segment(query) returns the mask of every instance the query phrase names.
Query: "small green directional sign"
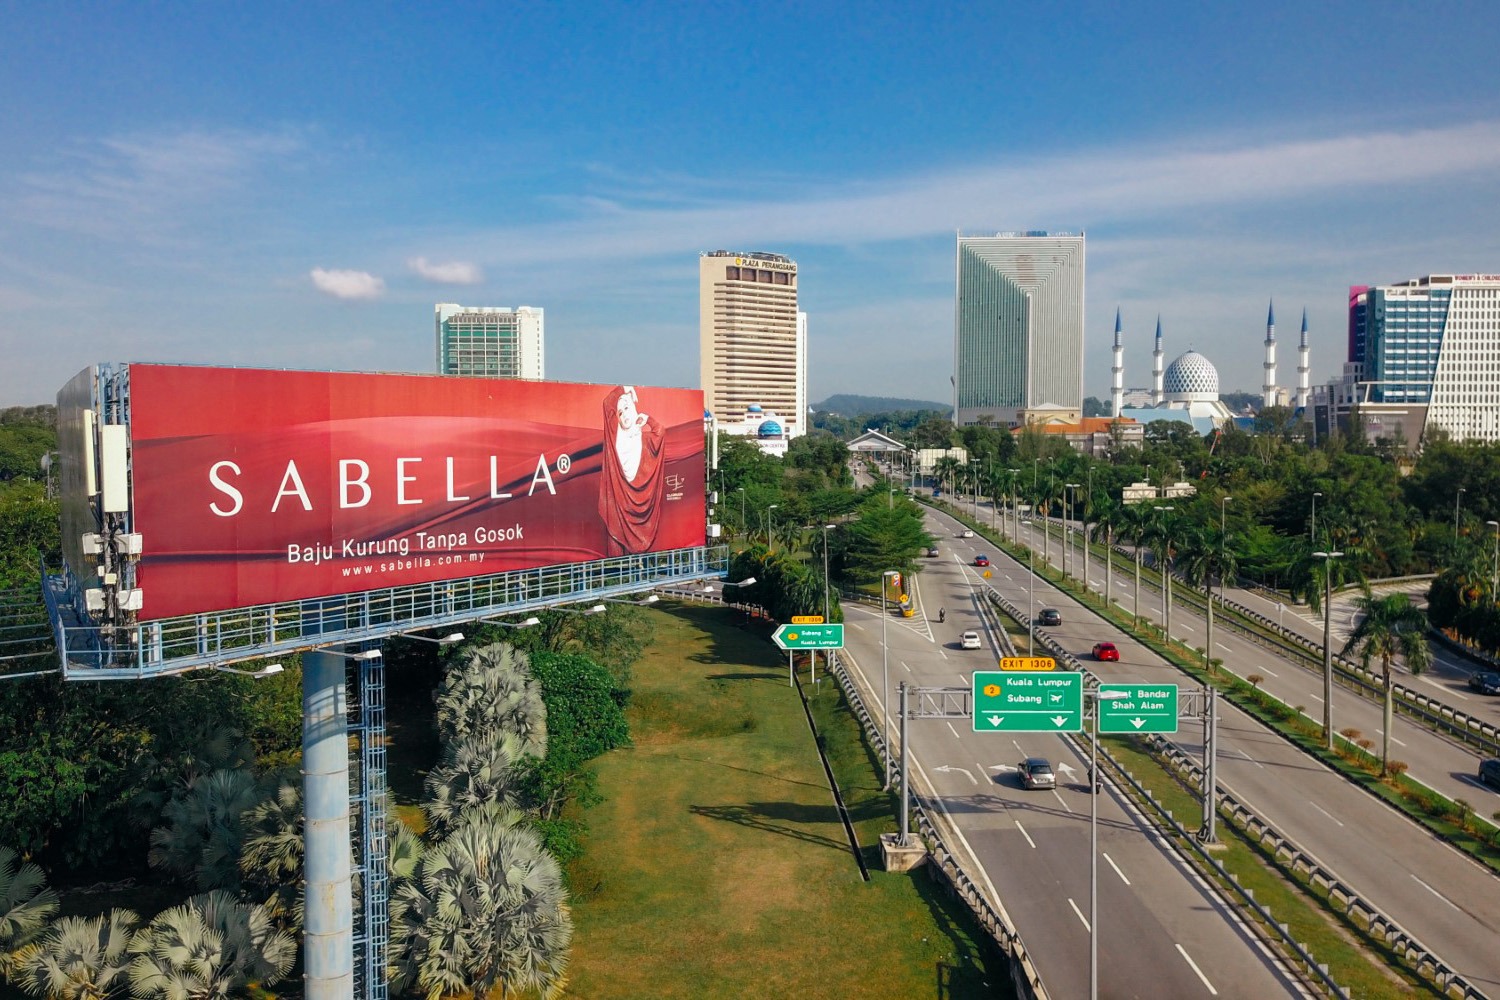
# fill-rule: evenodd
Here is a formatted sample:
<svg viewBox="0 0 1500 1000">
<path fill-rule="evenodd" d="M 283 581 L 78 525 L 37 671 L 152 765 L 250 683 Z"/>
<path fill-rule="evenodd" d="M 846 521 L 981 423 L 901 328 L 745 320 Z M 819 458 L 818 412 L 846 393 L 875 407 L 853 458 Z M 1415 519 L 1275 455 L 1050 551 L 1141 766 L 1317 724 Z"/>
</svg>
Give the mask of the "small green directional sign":
<svg viewBox="0 0 1500 1000">
<path fill-rule="evenodd" d="M 828 649 L 844 649 L 844 624 L 794 625 L 784 625 L 777 628 L 772 638 L 782 650 Z"/>
<path fill-rule="evenodd" d="M 1178 729 L 1178 684 L 1101 683 L 1098 705 L 1098 732 L 1103 733 L 1176 733 Z"/>
<path fill-rule="evenodd" d="M 973 677 L 973 727 L 975 732 L 1078 732 L 1082 730 L 1082 674 L 1078 672 L 1048 672 L 1028 673 L 997 671 L 976 671 Z"/>
</svg>

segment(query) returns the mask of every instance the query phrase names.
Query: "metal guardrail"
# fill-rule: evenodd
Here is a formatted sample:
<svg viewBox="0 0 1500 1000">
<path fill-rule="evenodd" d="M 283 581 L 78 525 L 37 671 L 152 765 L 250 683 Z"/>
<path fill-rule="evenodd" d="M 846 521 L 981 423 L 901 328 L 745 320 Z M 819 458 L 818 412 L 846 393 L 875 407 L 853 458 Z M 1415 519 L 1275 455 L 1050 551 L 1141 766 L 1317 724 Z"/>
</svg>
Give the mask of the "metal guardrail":
<svg viewBox="0 0 1500 1000">
<path fill-rule="evenodd" d="M 1361 896 L 1346 882 L 1228 792 L 1220 788 L 1217 793 L 1220 813 L 1294 874 L 1306 877 L 1311 884 L 1327 891 L 1329 900 L 1357 923 L 1364 923 L 1369 935 L 1399 955 L 1420 975 L 1432 982 L 1446 995 L 1463 1000 L 1487 1000 L 1487 996 L 1391 918 Z M 1202 785 L 1203 769 L 1172 742 L 1157 734 L 1147 738 L 1190 785 Z"/>
<path fill-rule="evenodd" d="M 1396 681 L 1392 686 L 1396 710 L 1422 721 L 1440 732 L 1492 755 L 1500 755 L 1500 727 L 1468 714 L 1438 699 Z M 1291 630 L 1263 614 L 1233 600 L 1219 599 L 1218 603 L 1226 613 L 1215 619 L 1217 624 L 1268 648 L 1279 648 L 1268 637 L 1248 628 L 1233 616 L 1238 615 L 1254 622 L 1281 641 L 1280 648 L 1304 655 L 1314 661 L 1311 669 L 1321 670 L 1323 651 L 1322 644 Z M 1333 659 L 1336 671 L 1348 685 L 1359 693 L 1383 700 L 1383 681 L 1377 672 L 1366 668 L 1357 661 L 1335 653 Z M 1185 597 L 1190 594 L 1200 607 L 1206 599 L 1202 593 L 1184 583 L 1174 575 L 1174 595 Z M 1133 560 L 1133 553 L 1116 545 L 1114 551 Z"/>
<path fill-rule="evenodd" d="M 1011 978 L 1018 995 L 1026 1000 L 1048 1000 L 1049 996 L 1042 982 L 1038 971 L 1018 933 L 988 898 L 947 844 L 918 792 L 912 796 L 917 834 L 929 845 L 931 867 L 970 910 L 980 925 L 1010 961 Z M 840 654 L 835 651 L 831 669 L 868 741 L 882 762 L 894 764 L 875 718 L 868 710 Z"/>
</svg>

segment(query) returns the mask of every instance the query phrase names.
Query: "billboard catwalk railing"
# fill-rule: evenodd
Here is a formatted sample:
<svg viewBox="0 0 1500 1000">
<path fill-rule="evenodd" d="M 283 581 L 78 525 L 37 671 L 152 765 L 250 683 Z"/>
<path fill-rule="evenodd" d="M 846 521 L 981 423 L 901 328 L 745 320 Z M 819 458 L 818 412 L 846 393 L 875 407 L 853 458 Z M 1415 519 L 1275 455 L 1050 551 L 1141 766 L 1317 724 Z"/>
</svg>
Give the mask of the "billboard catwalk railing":
<svg viewBox="0 0 1500 1000">
<path fill-rule="evenodd" d="M 371 591 L 308 602 L 295 601 L 153 621 L 125 627 L 98 626 L 79 613 L 70 596 L 78 593 L 64 575 L 49 577 L 44 593 L 54 622 L 59 653 L 65 675 L 80 679 L 130 679 L 177 674 L 210 666 L 292 653 L 330 644 L 368 641 L 398 633 L 544 610 L 560 603 L 623 595 L 727 573 L 728 548 L 692 547 Z"/>
</svg>

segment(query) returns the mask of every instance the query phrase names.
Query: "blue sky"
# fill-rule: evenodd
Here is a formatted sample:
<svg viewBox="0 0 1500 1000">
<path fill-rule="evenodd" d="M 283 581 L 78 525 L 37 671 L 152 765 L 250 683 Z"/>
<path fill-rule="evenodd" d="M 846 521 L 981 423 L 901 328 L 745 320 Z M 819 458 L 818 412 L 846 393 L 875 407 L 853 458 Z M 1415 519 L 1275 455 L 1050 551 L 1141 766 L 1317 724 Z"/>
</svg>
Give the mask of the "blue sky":
<svg viewBox="0 0 1500 1000">
<path fill-rule="evenodd" d="M 953 236 L 1019 228 L 1088 232 L 1085 393 L 1106 396 L 1115 307 L 1125 313 L 1127 384 L 1148 385 L 1152 328 L 1161 314 L 1169 358 L 1192 346 L 1217 363 L 1225 390 L 1258 388 L 1266 300 L 1276 299 L 1281 385 L 1293 385 L 1300 310 L 1310 315 L 1314 380 L 1327 380 L 1343 364 L 1346 286 L 1448 272 L 1500 272 L 1500 24 L 1491 3 L 1455 2 L 1430 11 L 1407 4 L 699 4 L 2 4 L 0 16 L 0 405 L 46 402 L 76 370 L 103 359 L 393 371 L 431 371 L 433 303 L 545 307 L 549 378 L 585 381 L 697 385 L 697 252 L 718 248 L 783 252 L 799 261 L 802 307 L 809 313 L 811 398 L 842 391 L 946 400 L 952 363 Z"/>
</svg>

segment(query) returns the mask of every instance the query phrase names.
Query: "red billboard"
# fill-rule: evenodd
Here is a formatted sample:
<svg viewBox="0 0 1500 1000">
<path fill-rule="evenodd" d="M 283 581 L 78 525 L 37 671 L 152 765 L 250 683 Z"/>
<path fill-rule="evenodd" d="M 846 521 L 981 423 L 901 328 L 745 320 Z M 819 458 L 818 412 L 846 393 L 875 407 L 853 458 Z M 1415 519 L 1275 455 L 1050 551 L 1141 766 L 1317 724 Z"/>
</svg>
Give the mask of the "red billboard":
<svg viewBox="0 0 1500 1000">
<path fill-rule="evenodd" d="M 137 582 L 143 593 L 142 619 L 154 619 L 706 544 L 703 395 L 697 390 L 408 375 L 259 370 L 132 364 L 129 389 L 133 528 L 143 536 Z"/>
</svg>

